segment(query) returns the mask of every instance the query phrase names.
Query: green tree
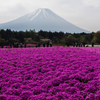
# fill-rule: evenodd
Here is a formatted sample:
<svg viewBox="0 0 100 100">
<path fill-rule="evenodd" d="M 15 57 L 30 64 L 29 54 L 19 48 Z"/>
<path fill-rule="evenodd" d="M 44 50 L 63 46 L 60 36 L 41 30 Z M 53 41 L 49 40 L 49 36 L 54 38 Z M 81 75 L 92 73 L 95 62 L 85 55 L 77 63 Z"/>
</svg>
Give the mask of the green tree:
<svg viewBox="0 0 100 100">
<path fill-rule="evenodd" d="M 91 43 L 91 39 L 87 36 L 89 35 L 84 35 L 80 37 L 79 40 L 80 43 Z"/>
<path fill-rule="evenodd" d="M 19 40 L 15 38 L 11 38 L 8 40 L 10 41 L 8 42 L 13 44 L 15 42 L 19 42 Z"/>
<path fill-rule="evenodd" d="M 40 41 L 40 36 L 39 38 L 38 34 L 36 34 L 35 39 L 35 41 Z"/>
<path fill-rule="evenodd" d="M 75 38 L 71 35 L 67 35 L 69 36 L 65 37 L 66 44 L 72 45 L 75 41 L 76 43 L 76 38 Z"/>
<path fill-rule="evenodd" d="M 6 45 L 5 39 L 1 38 L 0 39 L 0 46 L 2 46 Z"/>
<path fill-rule="evenodd" d="M 94 35 L 92 42 L 99 43 L 100 43 L 100 31 L 97 31 Z"/>
</svg>

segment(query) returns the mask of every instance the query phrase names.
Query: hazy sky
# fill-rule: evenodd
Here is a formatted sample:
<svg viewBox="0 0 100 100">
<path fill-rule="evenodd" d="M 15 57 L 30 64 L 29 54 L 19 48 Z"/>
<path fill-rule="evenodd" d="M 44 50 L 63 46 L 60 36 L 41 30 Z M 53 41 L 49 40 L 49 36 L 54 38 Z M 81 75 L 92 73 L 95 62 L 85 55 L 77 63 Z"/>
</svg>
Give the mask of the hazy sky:
<svg viewBox="0 0 100 100">
<path fill-rule="evenodd" d="M 71 23 L 79 27 L 89 31 L 93 31 L 95 32 L 100 30 L 100 0 L 0 0 L 0 23 L 4 23 L 15 19 L 20 17 L 26 14 L 34 11 L 38 9 L 39 8 L 48 8 L 54 12 L 58 15 L 65 19 Z"/>
</svg>

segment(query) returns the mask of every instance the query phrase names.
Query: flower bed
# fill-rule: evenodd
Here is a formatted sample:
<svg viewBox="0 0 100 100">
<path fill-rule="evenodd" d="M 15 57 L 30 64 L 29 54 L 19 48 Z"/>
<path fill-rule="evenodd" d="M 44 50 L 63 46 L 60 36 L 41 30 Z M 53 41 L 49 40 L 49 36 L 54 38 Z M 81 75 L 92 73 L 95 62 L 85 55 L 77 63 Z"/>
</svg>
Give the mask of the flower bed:
<svg viewBox="0 0 100 100">
<path fill-rule="evenodd" d="M 52 47 L 54 48 L 14 48 L 10 49 L 4 48 L 0 49 L 0 100 L 78 100 L 100 100 L 100 54 L 94 53 L 95 52 L 90 52 L 90 47 L 86 48 L 82 49 L 84 47 L 75 48 L 77 47 L 66 48 L 60 47 L 62 48 L 56 48 Z M 100 49 L 94 47 L 96 51 L 97 50 L 100 50 Z"/>
<path fill-rule="evenodd" d="M 81 47 L 81 49 L 92 52 L 100 54 L 100 47 L 86 47 L 88 48 Z"/>
</svg>

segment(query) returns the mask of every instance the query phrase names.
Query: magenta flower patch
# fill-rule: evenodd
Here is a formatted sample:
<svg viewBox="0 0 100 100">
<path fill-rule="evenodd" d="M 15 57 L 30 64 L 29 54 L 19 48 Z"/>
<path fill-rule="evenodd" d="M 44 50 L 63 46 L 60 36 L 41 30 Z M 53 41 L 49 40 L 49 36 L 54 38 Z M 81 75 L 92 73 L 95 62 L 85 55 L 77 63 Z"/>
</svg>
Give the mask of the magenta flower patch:
<svg viewBox="0 0 100 100">
<path fill-rule="evenodd" d="M 59 46 L 57 47 L 55 46 L 51 48 L 22 48 L 13 48 L 9 49 L 5 48 L 0 49 L 0 100 L 78 100 L 100 100 L 100 48 L 98 47 L 86 47 L 88 48 L 82 47 L 65 47 Z"/>
</svg>

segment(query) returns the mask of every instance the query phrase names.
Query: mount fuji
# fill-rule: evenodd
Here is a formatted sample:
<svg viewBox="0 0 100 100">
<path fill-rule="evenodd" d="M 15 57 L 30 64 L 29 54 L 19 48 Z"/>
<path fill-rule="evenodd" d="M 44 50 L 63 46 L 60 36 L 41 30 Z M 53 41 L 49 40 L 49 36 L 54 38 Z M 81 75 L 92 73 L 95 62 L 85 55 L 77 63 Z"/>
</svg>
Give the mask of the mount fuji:
<svg viewBox="0 0 100 100">
<path fill-rule="evenodd" d="M 90 31 L 87 31 L 76 26 L 67 21 L 56 14 L 50 10 L 49 9 L 41 8 L 33 12 L 25 15 L 17 19 L 13 20 L 9 22 L 0 24 L 0 29 L 9 29 L 17 31 L 22 31 L 20 30 L 24 31 L 28 30 L 32 29 L 31 30 L 35 29 L 35 31 L 39 31 L 41 30 L 46 31 L 50 31 L 54 32 L 55 31 L 60 32 L 60 31 L 64 32 L 75 33 L 79 33 L 84 32 L 88 33 Z"/>
</svg>

